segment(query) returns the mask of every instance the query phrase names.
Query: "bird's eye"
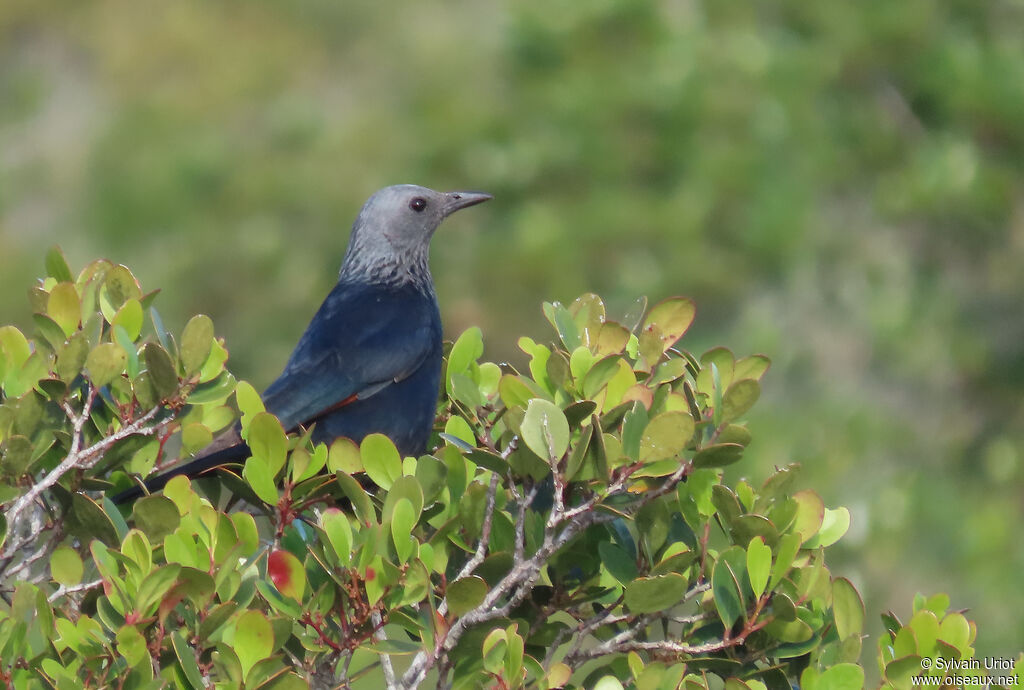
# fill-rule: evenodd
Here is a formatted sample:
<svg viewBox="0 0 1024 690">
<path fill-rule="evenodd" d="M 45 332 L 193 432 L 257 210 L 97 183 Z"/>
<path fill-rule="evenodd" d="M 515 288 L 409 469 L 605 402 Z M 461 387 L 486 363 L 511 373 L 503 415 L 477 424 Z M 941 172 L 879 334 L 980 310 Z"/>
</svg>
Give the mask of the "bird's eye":
<svg viewBox="0 0 1024 690">
<path fill-rule="evenodd" d="M 426 208 L 427 204 L 426 200 L 420 197 L 416 197 L 410 201 L 409 205 L 412 210 L 418 213 L 423 211 Z"/>
</svg>

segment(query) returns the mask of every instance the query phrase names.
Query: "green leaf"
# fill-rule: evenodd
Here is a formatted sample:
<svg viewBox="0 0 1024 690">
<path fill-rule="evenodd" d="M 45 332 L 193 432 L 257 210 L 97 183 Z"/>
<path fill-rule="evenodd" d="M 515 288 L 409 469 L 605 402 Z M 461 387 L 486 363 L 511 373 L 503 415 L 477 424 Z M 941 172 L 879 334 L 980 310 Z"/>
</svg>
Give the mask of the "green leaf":
<svg viewBox="0 0 1024 690">
<path fill-rule="evenodd" d="M 626 347 L 630 340 L 631 334 L 630 330 L 620 324 L 612 322 L 606 322 L 601 326 L 596 343 L 595 345 L 592 339 L 591 344 L 592 348 L 598 356 L 616 354 L 621 354 Z"/>
<path fill-rule="evenodd" d="M 935 653 L 935 644 L 938 639 L 940 630 L 938 618 L 932 610 L 923 609 L 916 612 L 909 622 L 907 627 L 912 630 L 917 643 L 917 652 L 925 657 L 932 657 Z"/>
<path fill-rule="evenodd" d="M 53 278 L 58 282 L 72 282 L 74 279 L 71 271 L 59 246 L 53 246 L 47 252 L 45 259 L 45 266 L 47 275 Z"/>
<path fill-rule="evenodd" d="M 952 646 L 963 654 L 967 652 L 971 642 L 971 631 L 969 621 L 960 613 L 951 613 L 943 618 L 940 624 L 940 639 Z M 863 614 L 863 603 L 861 611 Z M 1024 671 L 1024 667 L 1020 670 Z"/>
<path fill-rule="evenodd" d="M 705 447 L 695 454 L 693 460 L 694 467 L 699 468 L 715 468 L 724 467 L 733 464 L 741 459 L 744 451 L 744 446 L 733 443 L 722 443 Z"/>
<path fill-rule="evenodd" d="M 814 638 L 814 632 L 808 623 L 798 618 L 791 620 L 786 620 L 777 618 L 769 623 L 765 628 L 765 632 L 783 643 L 798 644 L 804 643 Z"/>
<path fill-rule="evenodd" d="M 637 578 L 625 586 L 624 599 L 626 606 L 634 613 L 652 613 L 668 609 L 681 601 L 686 594 L 688 586 L 688 582 L 686 578 L 676 573 L 670 573 L 665 575 Z"/>
<path fill-rule="evenodd" d="M 183 426 L 181 431 L 182 445 L 186 452 L 193 454 L 201 450 L 211 443 L 213 439 L 213 432 L 204 424 L 196 422 L 187 424 Z"/>
<path fill-rule="evenodd" d="M 216 377 L 195 387 L 187 399 L 190 404 L 202 404 L 215 403 L 222 404 L 235 389 L 237 381 L 228 371 L 222 371 Z"/>
<path fill-rule="evenodd" d="M 22 366 L 29 357 L 32 351 L 28 341 L 22 333 L 15 326 L 0 326 L 0 351 L 14 368 Z"/>
<path fill-rule="evenodd" d="M 838 578 L 832 582 L 833 613 L 836 625 L 836 631 L 841 641 L 851 636 L 859 636 L 863 630 L 865 611 L 863 602 L 859 594 L 850 581 L 844 578 Z"/>
<path fill-rule="evenodd" d="M 202 674 L 198 666 L 195 651 L 187 643 L 178 630 L 174 630 L 171 634 L 171 638 L 172 646 L 181 668 L 188 681 L 194 690 L 206 687 Z"/>
<path fill-rule="evenodd" d="M 679 411 L 673 411 L 660 414 L 651 419 L 644 430 L 640 441 L 639 458 L 640 462 L 650 462 L 672 458 L 680 454 L 692 436 L 695 429 L 694 421 L 688 413 Z"/>
<path fill-rule="evenodd" d="M 769 579 L 772 561 L 772 552 L 770 547 L 766 545 L 763 538 L 758 536 L 751 539 L 748 545 L 746 557 L 747 561 L 747 569 L 752 589 L 756 598 L 760 598 L 764 592 Z"/>
<path fill-rule="evenodd" d="M 358 481 L 348 474 L 339 470 L 336 474 L 336 478 L 340 487 L 352 504 L 355 515 L 364 525 L 376 524 L 377 517 L 372 504 L 367 494 Z"/>
<path fill-rule="evenodd" d="M 89 345 L 84 333 L 75 333 L 65 345 L 58 350 L 57 354 L 56 373 L 61 380 L 69 384 L 75 379 L 85 365 L 89 352 Z"/>
<path fill-rule="evenodd" d="M 129 625 L 125 625 L 118 630 L 115 637 L 118 651 L 131 666 L 136 666 L 141 664 L 149 658 L 146 640 L 140 632 L 133 626 Z"/>
<path fill-rule="evenodd" d="M 101 308 L 109 323 L 113 317 L 123 304 L 129 299 L 141 299 L 142 293 L 137 280 L 128 268 L 122 265 L 117 265 L 108 270 L 104 278 L 104 283 L 100 291 L 100 298 Z"/>
<path fill-rule="evenodd" d="M 277 672 L 268 680 L 262 683 L 258 686 L 257 690 L 308 690 L 309 684 L 294 672 L 287 669 L 282 669 Z"/>
<path fill-rule="evenodd" d="M 447 421 L 445 427 L 445 435 L 448 437 L 455 437 L 451 441 L 463 450 L 470 450 L 475 446 L 476 440 L 474 432 L 472 428 L 466 420 L 459 416 L 452 416 Z"/>
<path fill-rule="evenodd" d="M 422 505 L 432 503 L 438 496 L 446 484 L 447 466 L 436 458 L 432 456 L 421 456 L 416 463 L 415 480 L 421 492 L 421 503 L 420 512 L 422 512 Z"/>
<path fill-rule="evenodd" d="M 635 561 L 625 550 L 610 542 L 601 542 L 597 545 L 602 564 L 614 578 L 622 584 L 627 585 L 638 577 L 638 571 Z"/>
<path fill-rule="evenodd" d="M 168 592 L 177 582 L 181 569 L 180 564 L 173 563 L 161 566 L 149 572 L 140 585 L 137 596 L 137 610 L 146 615 L 160 603 Z"/>
<path fill-rule="evenodd" d="M 484 404 L 483 398 L 477 385 L 469 375 L 457 374 L 449 374 L 447 381 L 450 396 L 455 400 L 463 404 L 470 410 L 475 410 Z"/>
<path fill-rule="evenodd" d="M 169 534 L 176 530 L 180 522 L 180 515 L 177 508 L 171 500 L 164 495 L 156 494 L 143 497 L 136 501 L 133 507 L 133 516 L 137 527 L 152 541 L 156 542 L 161 541 Z"/>
<path fill-rule="evenodd" d="M 743 601 L 739 588 L 739 583 L 734 572 L 726 561 L 720 557 L 714 565 L 711 581 L 714 601 L 718 614 L 728 630 L 744 613 Z"/>
<path fill-rule="evenodd" d="M 352 474 L 364 471 L 359 446 L 350 439 L 342 437 L 335 440 L 330 446 L 327 463 L 328 469 L 332 472 L 343 471 L 348 474 Z"/>
<path fill-rule="evenodd" d="M 269 413 L 263 412 L 255 415 L 249 425 L 246 440 L 252 454 L 252 459 L 264 464 L 267 472 L 272 479 L 283 467 L 287 459 L 288 441 L 284 431 L 276 417 Z"/>
<path fill-rule="evenodd" d="M 110 517 L 95 501 L 81 493 L 75 493 L 72 497 L 72 507 L 68 524 L 69 531 L 84 541 L 97 539 L 110 546 L 119 546 L 120 542 L 117 531 Z"/>
<path fill-rule="evenodd" d="M 170 397 L 178 390 L 178 377 L 173 363 L 169 354 L 158 343 L 150 342 L 143 347 L 143 357 L 150 376 L 150 380 L 158 397 L 163 400 Z M 125 305 L 133 303 L 128 301 Z"/>
<path fill-rule="evenodd" d="M 361 461 L 369 478 L 381 488 L 390 489 L 395 480 L 402 475 L 402 461 L 400 455 L 393 442 L 386 435 L 375 433 L 365 437 L 360 446 Z"/>
<path fill-rule="evenodd" d="M 242 667 L 243 676 L 247 676 L 249 672 L 256 663 L 270 656 L 273 650 L 274 639 L 272 627 L 264 614 L 258 611 L 251 610 L 241 615 L 236 624 L 231 645 Z"/>
<path fill-rule="evenodd" d="M 115 315 L 111 325 L 124 328 L 130 339 L 134 341 L 138 339 L 142 328 L 144 316 L 142 307 L 138 300 L 133 299 L 129 299 L 122 306 Z"/>
<path fill-rule="evenodd" d="M 414 517 L 417 521 L 424 507 L 424 496 L 422 488 L 416 477 L 412 476 L 399 476 L 388 491 L 383 504 L 381 515 L 382 522 L 389 521 L 396 504 L 401 500 L 407 500 L 413 509 Z"/>
<path fill-rule="evenodd" d="M 35 324 L 37 333 L 41 335 L 45 341 L 53 350 L 57 351 L 64 343 L 68 338 L 61 326 L 49 316 L 40 313 L 36 313 L 31 316 Z"/>
<path fill-rule="evenodd" d="M 224 364 L 228 357 L 228 353 L 225 347 L 214 338 L 209 355 L 199 371 L 199 379 L 201 383 L 209 382 L 223 375 L 224 373 Z"/>
<path fill-rule="evenodd" d="M 736 361 L 734 369 L 734 380 L 749 379 L 759 380 L 768 369 L 770 365 L 770 359 L 764 355 L 752 355 Z"/>
<path fill-rule="evenodd" d="M 534 393 L 519 377 L 512 374 L 506 374 L 501 377 L 498 386 L 499 396 L 506 407 L 510 408 L 519 407 L 525 407 L 534 396 Z"/>
<path fill-rule="evenodd" d="M 137 351 L 134 342 L 129 336 L 123 327 L 114 325 L 112 329 L 116 343 L 121 347 L 125 354 L 126 358 L 126 364 L 125 368 L 129 378 L 134 380 L 139 374 L 139 360 Z"/>
<path fill-rule="evenodd" d="M 69 282 L 62 282 L 54 286 L 51 290 L 47 301 L 46 314 L 60 326 L 66 336 L 69 336 L 77 330 L 81 316 L 81 307 L 78 294 L 73 283 Z"/>
<path fill-rule="evenodd" d="M 572 315 L 564 305 L 556 303 L 543 303 L 543 312 L 558 334 L 566 349 L 571 352 L 582 344 L 578 329 Z"/>
<path fill-rule="evenodd" d="M 50 565 L 53 578 L 60 584 L 70 586 L 80 583 L 84 571 L 82 559 L 75 550 L 67 546 L 59 546 L 51 555 Z"/>
<path fill-rule="evenodd" d="M 821 527 L 825 509 L 822 499 L 813 490 L 804 490 L 793 494 L 792 498 L 797 502 L 797 511 L 791 531 L 801 534 L 802 541 L 806 542 L 816 535 Z"/>
<path fill-rule="evenodd" d="M 653 330 L 661 341 L 663 351 L 674 345 L 682 336 L 693 322 L 696 311 L 694 303 L 686 298 L 676 297 L 664 300 L 652 307 L 644 323 L 643 331 Z"/>
<path fill-rule="evenodd" d="M 641 442 L 648 422 L 648 413 L 643 404 L 635 401 L 624 417 L 621 437 L 623 454 L 634 460 L 639 460 Z"/>
<path fill-rule="evenodd" d="M 453 345 L 448 357 L 447 374 L 450 382 L 451 375 L 464 373 L 470 369 L 470 365 L 478 360 L 483 353 L 484 346 L 480 328 L 475 326 L 467 329 L 460 335 Z M 450 386 L 447 392 L 451 393 Z"/>
<path fill-rule="evenodd" d="M 197 374 L 210 355 L 214 340 L 214 328 L 212 320 L 208 316 L 200 314 L 192 317 L 186 325 L 181 335 L 180 354 L 181 363 L 186 376 L 191 376 Z"/>
<path fill-rule="evenodd" d="M 833 510 L 825 508 L 820 528 L 815 536 L 806 543 L 805 548 L 814 548 L 831 546 L 846 534 L 850 525 L 850 514 L 847 508 L 841 507 Z"/>
<path fill-rule="evenodd" d="M 852 663 L 840 663 L 824 671 L 817 680 L 817 687 L 823 690 L 860 690 L 865 687 L 864 683 L 865 678 L 863 669 L 859 665 Z"/>
<path fill-rule="evenodd" d="M 279 499 L 278 492 L 275 482 L 275 475 L 271 474 L 268 465 L 263 462 L 250 462 L 245 463 L 242 473 L 243 477 L 259 499 L 271 506 L 276 505 Z"/>
<path fill-rule="evenodd" d="M 235 512 L 230 515 L 231 521 L 234 527 L 238 543 L 243 544 L 243 554 L 248 555 L 254 554 L 259 545 L 259 537 L 255 521 L 251 514 L 243 512 Z"/>
<path fill-rule="evenodd" d="M 0 468 L 5 476 L 18 477 L 26 472 L 32 464 L 32 456 L 33 446 L 28 437 L 21 435 L 12 435 L 2 443 L 2 457 L 0 457 Z"/>
<path fill-rule="evenodd" d="M 722 399 L 722 410 L 721 421 L 725 423 L 733 421 L 746 413 L 756 402 L 760 394 L 760 384 L 754 379 L 741 379 L 733 382 L 724 393 Z"/>
<path fill-rule="evenodd" d="M 522 437 L 528 448 L 543 459 L 554 462 L 560 459 L 568 449 L 569 439 L 569 427 L 567 419 L 559 407 L 544 399 L 534 398 L 529 403 L 522 425 Z"/>
<path fill-rule="evenodd" d="M 455 616 L 461 616 L 477 607 L 483 602 L 488 590 L 487 585 L 482 578 L 475 576 L 470 576 L 452 582 L 447 588 L 446 597 L 451 614 Z"/>
<path fill-rule="evenodd" d="M 401 498 L 394 505 L 391 516 L 391 534 L 398 558 L 399 564 L 405 564 L 413 554 L 417 545 L 412 533 L 419 516 L 409 499 Z"/>
<path fill-rule="evenodd" d="M 321 516 L 321 527 L 324 531 L 329 543 L 341 565 L 347 565 L 351 555 L 352 545 L 352 533 L 348 518 L 342 511 L 336 508 L 328 508 Z"/>
<path fill-rule="evenodd" d="M 624 687 L 619 679 L 612 675 L 604 675 L 592 686 L 592 690 L 624 690 Z"/>
<path fill-rule="evenodd" d="M 619 365 L 621 358 L 618 354 L 601 359 L 591 366 L 585 376 L 582 389 L 585 397 L 589 399 L 593 399 L 603 390 L 619 371 Z"/>
<path fill-rule="evenodd" d="M 198 634 L 200 638 L 206 640 L 211 638 L 220 631 L 223 627 L 235 613 L 239 607 L 237 603 L 232 601 L 214 605 L 210 610 L 208 614 L 202 621 L 199 626 Z"/>
<path fill-rule="evenodd" d="M 652 389 L 657 388 L 660 384 L 674 381 L 684 375 L 687 370 L 687 361 L 683 358 L 672 358 L 659 364 L 645 382 L 646 386 Z"/>
</svg>

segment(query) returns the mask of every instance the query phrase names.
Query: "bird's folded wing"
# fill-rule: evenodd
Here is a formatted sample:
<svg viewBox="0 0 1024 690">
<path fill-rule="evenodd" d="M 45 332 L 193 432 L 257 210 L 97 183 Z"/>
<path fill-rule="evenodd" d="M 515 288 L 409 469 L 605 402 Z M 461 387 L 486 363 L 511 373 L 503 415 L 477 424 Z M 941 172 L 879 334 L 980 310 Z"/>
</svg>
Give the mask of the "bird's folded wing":
<svg viewBox="0 0 1024 690">
<path fill-rule="evenodd" d="M 281 376 L 268 387 L 263 396 L 267 410 L 277 415 L 287 429 L 313 421 L 327 412 L 355 400 L 369 397 L 391 383 L 400 381 L 417 371 L 434 349 L 440 336 L 436 322 L 431 316 L 432 303 L 411 298 L 370 296 L 340 284 L 327 298 L 300 340 Z"/>
</svg>

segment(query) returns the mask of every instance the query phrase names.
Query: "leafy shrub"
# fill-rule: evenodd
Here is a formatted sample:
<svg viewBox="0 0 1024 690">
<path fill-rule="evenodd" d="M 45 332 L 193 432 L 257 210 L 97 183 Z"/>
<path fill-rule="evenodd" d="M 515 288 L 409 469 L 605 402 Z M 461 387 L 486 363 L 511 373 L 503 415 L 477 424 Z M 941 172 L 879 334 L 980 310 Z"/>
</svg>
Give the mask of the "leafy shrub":
<svg viewBox="0 0 1024 690">
<path fill-rule="evenodd" d="M 36 334 L 32 341 L 11 325 L 1 328 L 0 493 L 5 519 L 0 565 L 7 602 L 0 610 L 0 677 L 11 687 L 359 687 L 487 687 L 790 688 L 797 680 L 805 690 L 861 688 L 864 608 L 851 582 L 828 572 L 824 550 L 844 535 L 851 517 L 845 508 L 828 509 L 813 490 L 794 491 L 798 467 L 782 467 L 761 486 L 722 483 L 722 468 L 740 461 L 752 436 L 740 421 L 757 400 L 768 360 L 715 348 L 698 357 L 674 347 L 695 317 L 691 301 L 672 298 L 616 323 L 595 295 L 543 307 L 558 336 L 551 346 L 520 338 L 529 370 L 483 361 L 482 333 L 470 328 L 447 350 L 434 454 L 404 459 L 382 435 L 313 446 L 308 436 L 288 437 L 252 387 L 226 371 L 227 351 L 207 317 L 195 316 L 178 335 L 168 332 L 129 269 L 102 260 L 90 264 L 75 278 L 57 250 L 47 256 L 48 277 L 30 291 Z M 879 655 L 880 674 L 891 687 L 905 687 L 928 655 L 970 660 L 975 627 L 943 597 L 919 598 L 907 627 L 889 613 Z M 163 492 L 119 508 L 107 496 L 203 447 L 239 417 L 253 457 L 210 481 L 175 478 Z"/>
</svg>

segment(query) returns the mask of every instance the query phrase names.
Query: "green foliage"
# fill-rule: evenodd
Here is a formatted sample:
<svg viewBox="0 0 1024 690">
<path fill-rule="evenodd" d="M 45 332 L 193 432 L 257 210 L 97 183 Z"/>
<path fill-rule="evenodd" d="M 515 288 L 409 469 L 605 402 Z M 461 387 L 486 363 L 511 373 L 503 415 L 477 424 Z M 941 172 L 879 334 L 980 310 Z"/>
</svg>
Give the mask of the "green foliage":
<svg viewBox="0 0 1024 690">
<path fill-rule="evenodd" d="M 763 481 L 772 465 L 801 462 L 804 480 L 833 502 L 857 508 L 857 531 L 834 550 L 831 562 L 855 573 L 870 608 L 900 605 L 888 574 L 894 561 L 926 589 L 952 587 L 983 621 L 979 651 L 1008 654 L 1024 636 L 1023 541 L 1018 537 L 1024 481 L 1024 337 L 1018 306 L 1024 302 L 1020 191 L 1024 186 L 1024 7 L 1018 2 L 943 0 L 835 2 L 616 0 L 553 3 L 547 0 L 403 7 L 399 21 L 387 3 L 326 2 L 166 3 L 154 12 L 132 0 L 63 4 L 7 0 L 0 4 L 0 323 L 32 324 L 22 295 L 49 243 L 60 242 L 78 264 L 100 255 L 128 264 L 147 283 L 176 288 L 159 299 L 161 315 L 177 332 L 195 310 L 209 313 L 232 346 L 232 371 L 262 387 L 276 375 L 321 296 L 330 288 L 353 216 L 369 192 L 405 180 L 451 189 L 469 185 L 497 195 L 478 215 L 456 218 L 434 241 L 432 262 L 449 334 L 477 323 L 487 335 L 488 360 L 520 362 L 515 336 L 542 334 L 539 301 L 597 291 L 619 313 L 639 294 L 700 296 L 700 316 L 688 346 L 699 351 L 719 342 L 773 354 L 772 404 L 755 407 L 752 480 Z M 948 510 L 955 501 L 978 510 Z"/>
<path fill-rule="evenodd" d="M 829 509 L 813 490 L 792 491 L 797 465 L 778 469 L 761 485 L 725 481 L 722 467 L 740 462 L 752 437 L 741 420 L 757 400 L 768 361 L 764 356 L 738 357 L 719 347 L 696 357 L 676 344 L 693 321 L 693 303 L 675 298 L 655 305 L 635 329 L 615 323 L 595 295 L 543 306 L 557 338 L 547 345 L 522 337 L 529 372 L 484 361 L 481 331 L 467 330 L 449 350 L 432 454 L 403 459 L 384 435 L 314 447 L 307 435 L 289 438 L 247 383 L 237 383 L 224 368 L 227 352 L 205 316 L 192 319 L 179 336 L 168 332 L 129 269 L 100 260 L 73 279 L 59 252 L 47 256 L 48 277 L 30 293 L 37 316 L 32 340 L 11 326 L 0 330 L 2 499 L 6 524 L 0 568 L 13 593 L 0 610 L 0 678 L 17 687 L 200 687 L 291 688 L 317 682 L 391 681 L 398 688 L 450 682 L 452 687 L 749 688 L 861 688 L 864 604 L 849 580 L 831 575 L 824 552 L 850 527 L 846 508 Z M 973 659 L 974 624 L 949 609 L 948 597 L 920 598 L 906 627 L 889 614 L 878 663 L 887 687 L 904 687 L 926 658 Z M 175 460 L 175 447 L 196 449 L 235 418 L 253 453 L 240 473 L 226 472 L 216 487 L 175 477 L 163 491 L 120 510 L 104 496 Z"/>
</svg>

